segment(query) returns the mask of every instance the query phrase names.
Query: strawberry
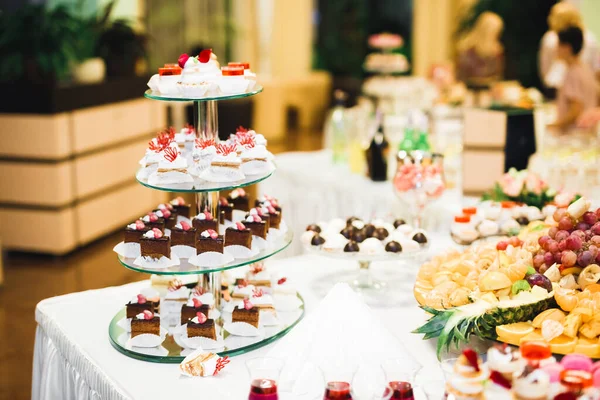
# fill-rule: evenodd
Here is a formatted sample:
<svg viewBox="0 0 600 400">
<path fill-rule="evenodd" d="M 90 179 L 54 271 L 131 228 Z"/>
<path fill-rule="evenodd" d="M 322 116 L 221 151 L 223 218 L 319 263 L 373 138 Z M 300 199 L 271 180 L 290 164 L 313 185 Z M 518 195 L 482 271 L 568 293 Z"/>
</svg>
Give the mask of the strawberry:
<svg viewBox="0 0 600 400">
<path fill-rule="evenodd" d="M 218 233 L 215 231 L 211 229 L 210 229 L 206 231 L 208 232 L 208 233 L 212 239 L 217 239 L 218 237 Z"/>
<path fill-rule="evenodd" d="M 280 285 L 284 284 L 287 280 L 287 278 L 285 277 L 283 277 L 276 282 Z"/>
<path fill-rule="evenodd" d="M 178 59 L 178 65 L 182 68 L 184 68 L 185 64 L 189 58 L 189 57 L 190 56 L 185 53 L 184 53 L 180 55 Z"/>
<path fill-rule="evenodd" d="M 148 214 L 150 222 L 154 222 L 158 221 L 158 216 L 154 213 L 150 213 Z"/>
<path fill-rule="evenodd" d="M 247 286 L 248 285 L 248 281 L 244 279 L 238 281 L 238 288 L 242 288 Z"/>
<path fill-rule="evenodd" d="M 191 227 L 189 223 L 185 221 L 181 221 L 180 224 L 183 230 L 186 231 L 187 231 L 191 229 Z"/>
<path fill-rule="evenodd" d="M 212 49 L 206 49 L 201 51 L 198 57 L 198 60 L 202 63 L 206 63 L 210 61 L 212 52 Z"/>
<path fill-rule="evenodd" d="M 160 211 L 162 212 L 164 218 L 170 218 L 171 214 L 170 210 L 164 209 Z"/>
<path fill-rule="evenodd" d="M 207 319 L 206 315 L 201 312 L 197 312 L 196 315 L 196 316 L 198 319 L 198 323 L 201 324 L 205 323 L 206 322 L 208 318 Z"/>
<path fill-rule="evenodd" d="M 157 228 L 153 228 L 152 230 L 154 234 L 154 238 L 157 239 L 162 237 L 163 235 L 162 231 L 161 230 Z"/>
<path fill-rule="evenodd" d="M 249 310 L 253 308 L 253 304 L 247 299 L 244 299 L 243 304 L 244 304 L 244 308 L 247 310 Z"/>
<path fill-rule="evenodd" d="M 213 220 L 213 217 L 211 213 L 207 211 L 204 212 L 204 213 L 206 220 Z"/>
<path fill-rule="evenodd" d="M 490 380 L 498 385 L 503 387 L 507 389 L 510 389 L 512 385 L 511 384 L 504 376 L 497 371 L 492 371 L 490 374 Z"/>
<path fill-rule="evenodd" d="M 137 303 L 140 304 L 145 304 L 147 301 L 146 297 L 144 295 L 140 294 L 138 294 L 137 297 Z"/>
<path fill-rule="evenodd" d="M 236 222 L 236 226 L 237 230 L 245 230 L 246 228 L 244 224 L 240 222 Z"/>
<path fill-rule="evenodd" d="M 146 310 L 143 311 L 145 321 L 146 320 L 150 320 L 153 319 L 154 315 L 152 311 Z"/>
<path fill-rule="evenodd" d="M 194 298 L 192 299 L 194 307 L 197 308 L 201 307 L 203 305 L 201 301 L 197 298 Z"/>
<path fill-rule="evenodd" d="M 472 349 L 471 348 L 467 348 L 462 353 L 469 363 L 476 371 L 480 371 L 480 370 L 477 353 Z"/>
<path fill-rule="evenodd" d="M 136 220 L 135 224 L 136 228 L 136 230 L 141 230 L 145 228 L 145 224 L 140 220 Z"/>
</svg>

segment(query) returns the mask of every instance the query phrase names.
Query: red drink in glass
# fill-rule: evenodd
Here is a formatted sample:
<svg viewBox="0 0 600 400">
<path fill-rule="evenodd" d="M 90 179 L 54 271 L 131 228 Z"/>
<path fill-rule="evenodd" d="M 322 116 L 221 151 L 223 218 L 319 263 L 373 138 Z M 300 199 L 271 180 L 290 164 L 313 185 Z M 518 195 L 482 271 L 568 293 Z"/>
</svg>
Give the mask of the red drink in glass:
<svg viewBox="0 0 600 400">
<path fill-rule="evenodd" d="M 278 400 L 277 386 L 275 381 L 270 379 L 256 379 L 251 382 L 251 387 L 249 395 L 248 400 Z"/>
<path fill-rule="evenodd" d="M 552 355 L 552 353 L 549 345 L 544 342 L 539 342 L 531 341 L 523 344 L 520 349 L 522 357 L 529 361 L 532 365 L 538 365 L 540 361 L 550 358 Z"/>
<path fill-rule="evenodd" d="M 329 382 L 327 383 L 323 400 L 351 400 L 352 398 L 350 391 L 350 384 L 347 382 L 337 382 Z"/>
<path fill-rule="evenodd" d="M 392 391 L 392 395 L 391 400 L 414 400 L 412 385 L 408 382 L 398 381 L 393 381 L 388 383 Z"/>
</svg>

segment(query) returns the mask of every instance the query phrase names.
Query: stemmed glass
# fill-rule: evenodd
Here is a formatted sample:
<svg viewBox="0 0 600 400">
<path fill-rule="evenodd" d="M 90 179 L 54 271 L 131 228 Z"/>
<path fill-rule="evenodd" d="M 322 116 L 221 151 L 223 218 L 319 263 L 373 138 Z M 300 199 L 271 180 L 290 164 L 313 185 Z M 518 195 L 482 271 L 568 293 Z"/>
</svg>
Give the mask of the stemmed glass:
<svg viewBox="0 0 600 400">
<path fill-rule="evenodd" d="M 394 189 L 399 198 L 408 205 L 412 215 L 414 224 L 416 228 L 420 228 L 422 224 L 423 209 L 433 200 L 439 198 L 443 193 L 446 187 L 443 170 L 443 155 L 436 153 L 431 153 L 418 150 L 408 152 L 404 151 L 399 151 L 397 155 L 397 170 L 393 182 Z"/>
<path fill-rule="evenodd" d="M 391 400 L 414 400 L 414 395 L 413 390 L 417 373 L 421 370 L 422 365 L 410 358 L 404 359 L 390 359 L 382 362 L 381 367 L 389 386 L 392 390 Z"/>
</svg>

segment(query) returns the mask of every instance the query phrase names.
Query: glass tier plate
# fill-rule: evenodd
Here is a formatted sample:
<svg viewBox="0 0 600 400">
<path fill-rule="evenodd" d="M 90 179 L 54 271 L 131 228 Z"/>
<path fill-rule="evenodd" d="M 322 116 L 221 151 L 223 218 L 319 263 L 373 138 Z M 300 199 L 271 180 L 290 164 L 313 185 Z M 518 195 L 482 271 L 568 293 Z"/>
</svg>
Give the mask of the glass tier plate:
<svg viewBox="0 0 600 400">
<path fill-rule="evenodd" d="M 191 193 L 210 192 L 230 190 L 247 186 L 260 182 L 270 177 L 274 171 L 272 171 L 266 174 L 249 176 L 242 180 L 234 182 L 220 182 L 222 183 L 209 182 L 196 177 L 192 183 L 165 184 L 163 185 L 149 185 L 147 179 L 139 178 L 139 171 L 136 175 L 136 178 L 142 185 L 155 190 L 159 190 L 169 192 L 187 192 Z"/>
<path fill-rule="evenodd" d="M 154 92 L 150 89 L 146 90 L 144 94 L 145 97 L 151 99 L 165 101 L 208 101 L 229 100 L 243 98 L 252 96 L 257 94 L 263 91 L 263 87 L 257 83 L 251 91 L 242 93 L 234 94 L 224 95 L 207 96 L 199 98 L 191 98 L 173 95 L 167 96 Z"/>
<path fill-rule="evenodd" d="M 418 251 L 394 253 L 385 252 L 378 254 L 367 254 L 359 252 L 354 252 L 350 253 L 344 252 L 340 249 L 339 251 L 328 251 L 316 246 L 305 246 L 305 248 L 308 253 L 327 257 L 351 261 L 362 262 L 374 262 L 397 261 L 406 261 L 419 260 L 428 255 L 429 245 L 421 247 Z"/>
<path fill-rule="evenodd" d="M 236 268 L 254 263 L 270 257 L 280 252 L 289 246 L 293 238 L 293 233 L 289 228 L 286 232 L 274 240 L 269 247 L 261 251 L 255 256 L 245 259 L 237 259 L 230 263 L 217 267 L 210 267 L 203 268 L 190 264 L 187 259 L 182 258 L 179 265 L 166 268 L 157 269 L 145 268 L 133 265 L 135 258 L 128 258 L 118 255 L 118 258 L 122 265 L 129 269 L 139 272 L 161 275 L 196 275 L 222 271 Z"/>
<path fill-rule="evenodd" d="M 234 336 L 222 329 L 224 319 L 231 316 L 223 312 L 220 318 L 215 321 L 218 328 L 222 332 L 224 347 L 220 349 L 209 350 L 217 353 L 221 356 L 233 356 L 249 352 L 274 342 L 285 335 L 303 318 L 305 311 L 303 298 L 298 294 L 297 296 L 302 304 L 297 310 L 285 312 L 277 311 L 277 317 L 279 321 L 278 325 L 264 327 L 264 335 L 257 337 L 248 337 Z M 171 333 L 167 334 L 160 346 L 147 348 L 137 347 L 128 347 L 127 342 L 131 335 L 117 323 L 125 317 L 125 307 L 114 316 L 109 325 L 109 338 L 113 347 L 120 352 L 132 358 L 147 361 L 161 363 L 180 363 L 194 349 L 185 349 L 178 345 Z"/>
</svg>

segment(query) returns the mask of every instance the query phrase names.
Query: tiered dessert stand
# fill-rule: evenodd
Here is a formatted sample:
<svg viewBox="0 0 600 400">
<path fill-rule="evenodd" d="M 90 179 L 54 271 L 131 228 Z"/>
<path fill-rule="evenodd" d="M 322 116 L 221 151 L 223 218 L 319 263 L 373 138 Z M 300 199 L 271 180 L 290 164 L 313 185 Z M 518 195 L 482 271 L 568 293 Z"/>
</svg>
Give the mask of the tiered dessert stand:
<svg viewBox="0 0 600 400">
<path fill-rule="evenodd" d="M 291 229 L 273 240 L 269 246 L 248 259 L 237 259 L 223 266 L 206 268 L 196 266 L 188 263 L 187 259 L 181 259 L 179 265 L 166 268 L 145 268 L 134 265 L 134 259 L 119 256 L 119 261 L 127 268 L 138 272 L 161 275 L 198 275 L 198 284 L 213 295 L 215 300 L 215 309 L 221 309 L 221 271 L 237 268 L 257 262 L 272 256 L 283 250 L 291 243 L 293 236 Z M 111 343 L 118 351 L 130 357 L 147 361 L 162 363 L 180 363 L 191 350 L 180 347 L 169 333 L 160 346 L 152 348 L 130 347 L 126 345 L 129 335 L 118 323 L 125 315 L 125 306 L 112 320 L 109 327 L 109 335 Z M 229 183 L 215 183 L 203 181 L 197 178 L 193 183 L 164 185 L 160 186 L 151 185 L 139 176 L 135 176 L 141 184 L 152 189 L 170 192 L 181 192 L 194 193 L 197 212 L 210 211 L 214 216 L 219 217 L 218 203 L 219 192 L 252 185 L 270 177 L 272 172 L 261 175 L 254 175 L 240 181 Z M 197 99 L 168 96 L 162 96 L 149 90 L 144 93 L 146 98 L 163 101 L 181 101 L 194 103 L 194 123 L 197 137 L 203 139 L 213 139 L 218 143 L 218 101 L 248 97 L 262 92 L 263 88 L 257 84 L 252 91 L 233 95 L 221 95 Z M 230 335 L 222 329 L 223 321 L 220 317 L 215 322 L 223 331 L 224 347 L 216 352 L 221 356 L 242 354 L 268 344 L 282 337 L 298 323 L 304 314 L 304 300 L 298 295 L 302 305 L 297 310 L 278 314 L 280 325 L 264 327 L 264 335 L 255 337 L 243 337 Z"/>
</svg>

